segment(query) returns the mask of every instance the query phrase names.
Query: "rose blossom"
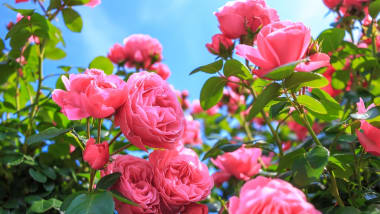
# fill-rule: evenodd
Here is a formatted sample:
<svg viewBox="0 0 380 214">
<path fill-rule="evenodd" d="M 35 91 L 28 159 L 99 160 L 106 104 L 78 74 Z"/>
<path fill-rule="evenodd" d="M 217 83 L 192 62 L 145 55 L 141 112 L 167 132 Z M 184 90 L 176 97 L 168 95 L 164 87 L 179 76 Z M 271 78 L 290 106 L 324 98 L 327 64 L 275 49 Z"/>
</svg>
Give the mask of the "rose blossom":
<svg viewBox="0 0 380 214">
<path fill-rule="evenodd" d="M 101 0 L 91 0 L 86 4 L 85 5 L 93 8 L 101 3 Z"/>
<path fill-rule="evenodd" d="M 209 52 L 216 55 L 221 55 L 225 54 L 223 52 L 230 56 L 231 54 L 234 43 L 233 44 L 232 40 L 222 34 L 216 34 L 212 37 L 212 41 L 211 43 L 207 43 L 206 46 Z"/>
<path fill-rule="evenodd" d="M 337 7 L 342 1 L 343 0 L 323 0 L 323 2 L 328 8 L 333 9 Z"/>
<path fill-rule="evenodd" d="M 243 180 L 249 180 L 253 176 L 257 174 L 261 168 L 261 166 L 258 160 L 262 154 L 261 149 L 257 148 L 245 148 L 245 144 L 243 146 L 236 150 L 232 152 L 227 152 L 222 155 L 218 155 L 216 159 L 211 159 L 212 163 L 216 166 L 222 171 L 229 173 L 233 175 L 237 178 Z"/>
<path fill-rule="evenodd" d="M 295 23 L 287 21 L 282 21 L 269 24 L 262 28 L 257 37 L 257 49 L 247 45 L 237 45 L 236 50 L 236 54 L 245 58 L 252 62 L 256 65 L 260 67 L 260 69 L 254 72 L 261 78 L 273 69 L 282 65 L 302 59 L 304 57 L 311 40 L 311 34 L 309 29 L 301 23 Z"/>
<path fill-rule="evenodd" d="M 123 46 L 117 43 L 112 46 L 114 47 L 111 47 L 109 52 L 107 56 L 113 63 L 118 64 L 119 64 L 125 61 L 126 59 L 126 55 Z"/>
<path fill-rule="evenodd" d="M 245 183 L 240 191 L 240 197 L 233 196 L 231 199 L 230 197 L 228 210 L 230 214 L 258 213 L 267 214 L 281 214 L 285 213 L 300 214 L 320 214 L 320 212 L 314 208 L 312 204 L 308 202 L 304 193 L 284 180 L 267 178 L 259 175 L 258 177 Z"/>
<path fill-rule="evenodd" d="M 134 73 L 128 80 L 125 95 L 128 97 L 125 103 L 118 112 L 115 117 L 115 124 L 120 127 L 126 138 L 134 145 L 146 151 L 145 146 L 157 148 L 175 148 L 182 136 L 185 125 L 185 119 L 181 107 L 175 94 L 170 88 L 167 82 L 163 80 L 160 76 L 155 73 L 143 71 L 144 72 Z"/>
<path fill-rule="evenodd" d="M 154 183 L 161 196 L 163 205 L 168 211 L 164 212 L 165 213 L 177 212 L 177 211 L 182 209 L 184 205 L 187 205 L 205 199 L 210 193 L 213 186 L 213 180 L 209 173 L 207 166 L 200 161 L 196 153 L 192 149 L 184 148 L 181 150 L 154 150 L 149 156 L 149 161 L 152 165 L 154 170 Z"/>
<path fill-rule="evenodd" d="M 103 168 L 106 163 L 108 162 L 109 158 L 109 147 L 108 142 L 103 142 L 99 144 L 95 144 L 95 138 L 91 138 L 87 141 L 85 150 L 83 152 L 83 160 L 89 163 L 90 167 L 94 169 L 99 169 Z"/>
<path fill-rule="evenodd" d="M 275 9 L 269 8 L 266 4 L 264 0 L 238 0 L 236 1 L 230 1 L 226 3 L 223 7 L 219 8 L 218 12 L 214 13 L 218 20 L 220 29 L 224 35 L 232 39 L 235 39 L 247 34 L 248 30 L 254 33 L 260 26 L 264 26 L 268 24 L 280 20 Z"/>
<path fill-rule="evenodd" d="M 149 68 L 153 64 L 162 60 L 162 47 L 158 40 L 153 38 L 148 35 L 140 34 L 134 34 L 124 39 L 124 46 L 127 57 L 126 65 L 129 67 L 145 68 Z"/>
<path fill-rule="evenodd" d="M 171 73 L 169 68 L 166 64 L 158 62 L 154 64 L 153 64 L 149 70 L 153 70 L 154 71 L 159 75 L 163 78 L 162 79 L 166 80 L 170 77 Z"/>
<path fill-rule="evenodd" d="M 202 144 L 202 141 L 200 131 L 200 122 L 196 120 L 193 120 L 193 118 L 191 116 L 186 118 L 186 125 L 182 140 L 184 144 Z"/>
<path fill-rule="evenodd" d="M 15 0 L 15 4 L 16 3 L 28 2 L 30 0 Z"/>
<path fill-rule="evenodd" d="M 138 206 L 129 205 L 116 200 L 115 201 L 115 206 L 118 213 L 123 214 L 131 213 L 138 214 L 152 213 L 150 214 L 160 213 L 160 198 L 157 189 L 153 185 L 153 168 L 147 160 L 129 155 L 113 155 L 113 160 L 102 173 L 103 176 L 117 172 L 121 173 L 119 181 L 113 185 L 111 189 L 116 190 L 122 194 L 125 197 L 140 205 Z"/>
<path fill-rule="evenodd" d="M 62 76 L 62 81 L 66 87 L 66 91 L 59 89 L 54 90 L 52 98 L 62 109 L 60 110 L 71 120 L 77 120 L 91 116 L 97 118 L 104 118 L 112 115 L 126 100 L 126 83 L 116 75 L 105 75 L 102 70 L 94 69 L 87 69 L 83 74 L 71 74 L 68 80 L 66 76 Z"/>
<path fill-rule="evenodd" d="M 380 156 L 380 129 L 376 128 L 366 121 L 364 120 L 360 120 L 361 124 L 360 129 L 364 131 L 361 132 L 360 130 L 356 130 L 356 133 L 358 137 L 359 141 L 363 147 L 365 151 L 371 154 L 376 156 Z M 359 114 L 363 114 L 367 113 L 367 111 L 376 106 L 372 104 L 366 108 L 363 100 L 360 97 L 360 101 L 357 104 L 357 109 Z"/>
<path fill-rule="evenodd" d="M 201 107 L 200 102 L 199 100 L 193 100 L 191 107 L 192 113 L 194 114 L 198 114 L 204 112 L 203 108 Z M 206 111 L 206 113 L 210 116 L 217 114 L 219 112 L 219 108 L 218 105 L 216 105 Z"/>
<path fill-rule="evenodd" d="M 203 204 L 192 203 L 192 204 L 185 206 L 185 210 L 182 212 L 180 213 L 183 214 L 208 214 L 208 209 L 207 205 Z"/>
</svg>

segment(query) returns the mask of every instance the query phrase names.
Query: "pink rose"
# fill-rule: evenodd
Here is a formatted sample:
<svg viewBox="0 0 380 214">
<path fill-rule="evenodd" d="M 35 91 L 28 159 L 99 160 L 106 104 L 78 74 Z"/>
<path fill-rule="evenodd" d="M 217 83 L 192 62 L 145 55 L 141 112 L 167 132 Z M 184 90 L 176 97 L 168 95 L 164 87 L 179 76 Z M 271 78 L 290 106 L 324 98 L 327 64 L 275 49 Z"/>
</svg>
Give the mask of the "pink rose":
<svg viewBox="0 0 380 214">
<path fill-rule="evenodd" d="M 131 68 L 131 67 L 144 68 L 149 68 L 153 64 L 162 60 L 162 47 L 158 40 L 153 38 L 148 35 L 138 34 L 134 34 L 124 39 L 124 46 L 127 57 L 126 65 Z"/>
<path fill-rule="evenodd" d="M 218 12 L 214 13 L 218 20 L 220 29 L 224 35 L 232 39 L 235 39 L 247 34 L 249 30 L 254 33 L 260 26 L 264 26 L 268 24 L 280 20 L 275 9 L 269 8 L 266 4 L 264 0 L 240 0 L 238 1 L 230 1 L 226 3 L 223 7 L 219 8 Z"/>
<path fill-rule="evenodd" d="M 379 140 L 380 133 L 380 129 L 377 128 L 373 126 L 366 121 L 364 120 L 360 120 L 361 124 L 360 128 L 362 132 L 360 130 L 356 130 L 356 133 L 358 137 L 359 141 L 363 147 L 365 151 L 371 154 L 376 156 L 380 156 L 380 138 Z M 367 111 L 374 107 L 376 107 L 374 103 L 370 105 L 366 108 L 363 100 L 360 97 L 360 101 L 357 104 L 357 109 L 359 114 L 363 114 L 367 113 Z"/>
<path fill-rule="evenodd" d="M 101 0 L 91 0 L 86 4 L 85 5 L 93 8 L 101 3 Z"/>
<path fill-rule="evenodd" d="M 102 70 L 94 69 L 88 69 L 82 74 L 70 74 L 69 80 L 64 76 L 62 76 L 62 80 L 66 88 L 66 91 L 58 89 L 54 90 L 52 98 L 62 109 L 61 111 L 71 120 L 77 120 L 91 116 L 97 118 L 103 118 L 111 116 L 126 100 L 126 83 L 116 75 L 105 75 Z"/>
<path fill-rule="evenodd" d="M 15 4 L 16 3 L 28 2 L 30 0 L 15 0 Z"/>
<path fill-rule="evenodd" d="M 200 102 L 199 100 L 193 100 L 191 107 L 192 109 L 192 113 L 194 114 L 198 114 L 204 112 L 203 108 L 201 107 Z M 217 114 L 219 112 L 219 108 L 218 105 L 216 105 L 206 111 L 207 114 L 211 116 Z"/>
<path fill-rule="evenodd" d="M 182 136 L 185 126 L 185 119 L 181 107 L 175 94 L 170 88 L 167 82 L 163 80 L 160 76 L 155 73 L 144 71 L 131 75 L 128 80 L 125 94 L 128 98 L 123 106 L 118 112 L 115 117 L 115 124 L 120 127 L 123 133 L 130 142 L 141 149 L 146 151 L 145 146 L 157 148 L 175 148 Z"/>
<path fill-rule="evenodd" d="M 127 57 L 125 53 L 124 48 L 122 45 L 116 43 L 112 48 L 111 46 L 109 53 L 108 52 L 108 57 L 113 63 L 118 64 L 122 63 L 126 60 L 126 56 Z"/>
<path fill-rule="evenodd" d="M 170 77 L 171 73 L 169 68 L 166 64 L 158 62 L 154 64 L 153 64 L 149 70 L 151 70 L 155 71 L 158 75 L 162 77 L 162 79 L 166 80 Z"/>
<path fill-rule="evenodd" d="M 212 174 L 212 177 L 214 181 L 215 186 L 221 186 L 222 184 L 230 179 L 231 175 L 230 173 L 223 171 L 219 171 Z"/>
<path fill-rule="evenodd" d="M 301 141 L 302 141 L 307 137 L 308 133 L 308 131 L 306 127 L 294 121 L 290 121 L 287 123 L 290 130 L 294 132 L 295 132 L 296 135 L 298 140 Z M 321 128 L 320 124 L 316 123 L 315 122 L 312 126 L 313 131 L 317 134 L 320 133 L 321 129 Z"/>
<path fill-rule="evenodd" d="M 202 144 L 202 141 L 200 131 L 200 122 L 196 120 L 192 120 L 194 119 L 190 116 L 190 117 L 186 119 L 186 125 L 182 140 L 184 144 Z"/>
<path fill-rule="evenodd" d="M 83 160 L 87 162 L 93 169 L 102 169 L 109 159 L 109 147 L 108 142 L 103 142 L 99 144 L 95 144 L 95 138 L 91 138 L 87 141 L 85 150 L 83 152 Z"/>
<path fill-rule="evenodd" d="M 182 212 L 180 213 L 183 214 L 208 214 L 208 209 L 207 205 L 203 204 L 192 203 L 192 204 L 185 206 L 185 210 Z"/>
<path fill-rule="evenodd" d="M 333 66 L 329 65 L 326 70 L 323 74 L 324 78 L 325 76 L 327 80 L 328 78 L 329 83 L 330 84 L 322 88 L 321 89 L 327 92 L 330 96 L 334 97 L 338 95 L 343 91 L 339 90 L 338 90 L 334 88 L 333 88 L 331 83 L 333 74 L 335 72 L 335 68 L 334 70 Z"/>
<path fill-rule="evenodd" d="M 139 205 L 139 207 L 126 204 L 115 199 L 116 210 L 121 214 L 131 213 L 136 214 L 142 214 L 149 213 L 153 214 L 160 213 L 160 199 L 158 191 L 153 185 L 153 181 L 154 177 L 153 172 L 153 168 L 147 160 L 129 155 L 113 155 L 113 160 L 102 173 L 103 176 L 117 172 L 121 173 L 119 181 L 112 186 L 112 189 L 116 190 L 122 194 L 125 197 L 131 200 Z"/>
<path fill-rule="evenodd" d="M 228 210 L 230 214 L 257 213 L 284 214 L 282 213 L 303 214 L 318 214 L 322 213 L 315 209 L 313 205 L 307 201 L 306 197 L 303 192 L 293 186 L 284 180 L 267 178 L 262 176 L 258 176 L 244 184 L 240 192 L 240 197 L 233 196 L 231 199 L 230 197 Z"/>
<path fill-rule="evenodd" d="M 268 73 L 273 69 L 282 65 L 302 59 L 304 57 L 311 40 L 311 34 L 309 29 L 301 23 L 295 23 L 287 21 L 282 21 L 269 24 L 262 28 L 257 38 L 257 49 L 247 45 L 237 45 L 236 50 L 236 54 L 245 58 L 254 63 L 255 65 L 260 67 L 260 69 L 255 71 L 258 76 L 262 77 Z"/>
<path fill-rule="evenodd" d="M 233 41 L 227 37 L 222 34 L 216 34 L 212 37 L 212 41 L 211 43 L 207 43 L 206 46 L 210 53 L 217 55 L 223 55 L 230 56 L 232 53 L 232 49 L 234 45 Z"/>
<path fill-rule="evenodd" d="M 316 70 L 320 68 L 329 66 L 330 64 L 330 58 L 327 54 L 323 53 L 315 53 L 309 57 L 307 62 L 303 62 L 297 65 L 295 69 L 296 71 L 305 72 L 310 72 Z"/>
<path fill-rule="evenodd" d="M 328 8 L 333 9 L 337 7 L 342 1 L 343 0 L 323 0 L 323 2 Z"/>
<path fill-rule="evenodd" d="M 149 156 L 149 161 L 152 165 L 154 170 L 154 183 L 161 196 L 164 207 L 171 212 L 175 212 L 181 209 L 185 205 L 200 201 L 206 198 L 210 193 L 213 186 L 213 180 L 209 174 L 207 166 L 200 161 L 196 153 L 190 149 L 184 148 L 181 150 L 154 150 Z"/>
<path fill-rule="evenodd" d="M 351 6 L 360 7 L 360 9 L 363 5 L 364 4 L 370 1 L 368 0 L 343 0 L 343 6 L 348 7 L 353 7 Z"/>
<path fill-rule="evenodd" d="M 245 148 L 245 144 L 243 146 L 236 150 L 232 152 L 227 152 L 219 156 L 215 159 L 211 159 L 212 163 L 216 166 L 222 171 L 229 173 L 233 175 L 237 178 L 243 180 L 249 180 L 253 176 L 257 174 L 261 168 L 261 166 L 258 160 L 261 156 L 261 149 L 257 148 Z"/>
</svg>

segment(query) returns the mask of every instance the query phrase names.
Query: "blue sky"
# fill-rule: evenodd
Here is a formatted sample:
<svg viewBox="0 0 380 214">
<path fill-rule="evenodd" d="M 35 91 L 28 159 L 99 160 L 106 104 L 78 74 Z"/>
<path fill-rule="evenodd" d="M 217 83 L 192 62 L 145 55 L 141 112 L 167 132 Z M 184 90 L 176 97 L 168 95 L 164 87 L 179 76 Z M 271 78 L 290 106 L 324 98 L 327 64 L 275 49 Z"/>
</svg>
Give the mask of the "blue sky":
<svg viewBox="0 0 380 214">
<path fill-rule="evenodd" d="M 47 60 L 44 66 L 45 75 L 60 72 L 58 65 L 66 65 L 87 67 L 90 61 L 97 56 L 106 55 L 110 47 L 116 42 L 121 43 L 125 37 L 137 33 L 148 34 L 158 39 L 163 45 L 164 62 L 170 67 L 172 74 L 168 81 L 176 88 L 181 90 L 188 89 L 192 99 L 198 98 L 201 87 L 209 75 L 204 74 L 188 75 L 195 67 L 212 62 L 216 58 L 205 49 L 205 44 L 210 41 L 212 36 L 219 32 L 217 20 L 213 13 L 227 2 L 226 0 L 140 0 L 136 1 L 116 0 L 103 0 L 102 4 L 94 8 L 82 6 L 74 8 L 82 15 L 84 23 L 82 33 L 71 33 L 63 24 L 61 15 L 54 21 L 62 30 L 67 45 L 64 49 L 67 53 L 65 60 L 55 61 Z M 326 16 L 328 9 L 323 5 L 322 0 L 267 0 L 268 5 L 277 10 L 281 20 L 287 20 L 301 22 L 311 28 L 312 34 L 315 38 L 323 29 L 327 29 L 334 18 L 331 14 Z M 0 34 L 2 39 L 7 32 L 5 27 L 8 22 L 15 19 L 16 13 L 1 5 L 0 10 Z M 4 0 L 17 8 L 30 8 L 35 6 L 31 3 L 14 4 L 14 0 Z M 48 84 L 53 87 L 52 80 Z"/>
</svg>

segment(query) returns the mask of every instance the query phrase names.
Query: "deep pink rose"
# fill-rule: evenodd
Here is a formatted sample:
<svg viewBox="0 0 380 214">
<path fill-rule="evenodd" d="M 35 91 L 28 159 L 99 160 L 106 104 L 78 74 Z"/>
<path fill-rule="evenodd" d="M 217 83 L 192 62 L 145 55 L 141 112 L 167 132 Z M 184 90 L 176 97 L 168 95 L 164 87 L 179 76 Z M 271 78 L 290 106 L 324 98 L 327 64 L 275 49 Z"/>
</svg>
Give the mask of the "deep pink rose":
<svg viewBox="0 0 380 214">
<path fill-rule="evenodd" d="M 117 43 L 112 46 L 114 47 L 111 47 L 109 53 L 108 52 L 108 57 L 113 63 L 118 64 L 122 63 L 123 62 L 127 59 L 126 52 L 125 54 L 124 48 L 123 46 Z"/>
<path fill-rule="evenodd" d="M 153 214 L 160 213 L 160 199 L 158 191 L 153 185 L 153 168 L 147 160 L 129 155 L 116 155 L 112 157 L 113 160 L 102 173 L 103 176 L 117 172 L 121 173 L 121 176 L 118 182 L 113 185 L 111 189 L 117 190 L 119 192 L 125 197 L 131 200 L 139 205 L 139 207 L 126 204 L 116 200 L 115 201 L 116 210 L 121 214 L 142 214 L 149 213 Z"/>
<path fill-rule="evenodd" d="M 153 64 L 162 60 L 162 47 L 159 41 L 153 38 L 148 35 L 138 34 L 134 34 L 124 39 L 124 44 L 125 52 L 127 56 L 127 60 L 126 65 L 131 68 L 132 67 L 144 68 L 147 69 Z"/>
<path fill-rule="evenodd" d="M 201 107 L 200 102 L 199 100 L 193 100 L 191 107 L 192 113 L 194 114 L 198 114 L 204 112 L 203 108 Z M 217 114 L 219 112 L 219 108 L 218 105 L 216 105 L 206 111 L 207 114 L 211 116 Z"/>
<path fill-rule="evenodd" d="M 222 171 L 229 173 L 233 175 L 237 178 L 243 180 L 249 180 L 253 176 L 257 174 L 261 168 L 261 166 L 258 160 L 261 156 L 261 149 L 257 148 L 246 148 L 243 144 L 243 146 L 236 150 L 232 152 L 227 152 L 219 156 L 215 159 L 211 159 L 212 163 L 216 166 Z"/>
<path fill-rule="evenodd" d="M 170 69 L 169 68 L 166 64 L 158 62 L 154 64 L 153 64 L 149 70 L 153 70 L 154 71 L 159 75 L 163 78 L 162 79 L 166 80 L 170 77 L 171 73 Z"/>
<path fill-rule="evenodd" d="M 264 26 L 268 24 L 280 20 L 275 9 L 269 8 L 266 4 L 264 0 L 239 0 L 237 1 L 230 1 L 226 3 L 223 7 L 219 8 L 218 12 L 214 13 L 218 20 L 220 29 L 224 35 L 232 39 L 235 39 L 247 34 L 248 30 L 254 33 L 260 26 Z"/>
<path fill-rule="evenodd" d="M 222 34 L 216 34 L 212 37 L 212 41 L 211 43 L 207 43 L 206 46 L 210 53 L 217 55 L 224 54 L 220 51 L 224 50 L 224 52 L 232 52 L 232 48 L 234 44 L 233 41 L 224 35 Z"/>
<path fill-rule="evenodd" d="M 289 129 L 295 133 L 299 141 L 303 141 L 307 136 L 308 135 L 308 131 L 306 127 L 294 121 L 290 121 L 286 124 L 288 124 Z M 321 129 L 321 127 L 318 123 L 314 123 L 312 126 L 313 131 L 317 134 L 320 133 Z"/>
<path fill-rule="evenodd" d="M 69 80 L 64 76 L 62 76 L 62 80 L 66 88 L 66 91 L 58 89 L 54 90 L 52 98 L 62 109 L 60 110 L 71 120 L 77 120 L 91 116 L 97 118 L 103 118 L 111 116 L 125 101 L 127 97 L 126 94 L 126 83 L 116 75 L 105 75 L 103 71 L 96 69 L 87 69 L 83 74 L 70 74 Z"/>
<path fill-rule="evenodd" d="M 343 0 L 323 0 L 323 2 L 328 8 L 333 9 L 337 7 L 342 1 Z"/>
<path fill-rule="evenodd" d="M 262 176 L 258 176 L 244 184 L 240 192 L 239 197 L 234 196 L 230 198 L 228 210 L 230 214 L 246 214 L 250 213 L 275 214 L 282 214 L 286 213 L 297 214 L 318 214 L 322 213 L 315 209 L 313 205 L 307 201 L 306 197 L 303 192 L 293 186 L 284 180 L 267 178 Z"/>
<path fill-rule="evenodd" d="M 91 0 L 85 5 L 91 7 L 93 8 L 101 3 L 101 0 Z"/>
<path fill-rule="evenodd" d="M 335 72 L 335 68 L 334 70 L 333 66 L 329 65 L 326 70 L 323 74 L 324 78 L 325 76 L 327 80 L 328 78 L 329 83 L 330 84 L 322 88 L 321 89 L 327 92 L 330 96 L 334 97 L 338 95 L 343 91 L 339 90 L 338 90 L 332 87 L 332 83 L 331 85 L 333 73 Z"/>
<path fill-rule="evenodd" d="M 152 165 L 154 170 L 154 183 L 160 194 L 162 199 L 163 206 L 171 212 L 175 212 L 181 209 L 185 205 L 200 201 L 206 198 L 210 193 L 213 186 L 213 180 L 209 173 L 207 166 L 199 160 L 197 155 L 192 149 L 184 148 L 181 150 L 154 150 L 149 156 L 149 161 Z"/>
<path fill-rule="evenodd" d="M 255 65 L 260 67 L 260 69 L 254 72 L 261 78 L 273 69 L 282 65 L 302 59 L 304 57 L 311 40 L 311 34 L 309 29 L 301 23 L 295 23 L 287 21 L 281 21 L 264 26 L 257 37 L 257 49 L 247 45 L 236 45 L 236 54 L 245 58 L 254 63 Z"/>
<path fill-rule="evenodd" d="M 109 159 L 109 147 L 108 142 L 103 142 L 99 144 L 95 144 L 95 138 L 91 138 L 87 141 L 85 150 L 83 152 L 83 160 L 87 162 L 93 169 L 102 169 Z"/>
<path fill-rule="evenodd" d="M 225 171 L 219 171 L 212 174 L 212 177 L 214 181 L 215 186 L 219 186 L 223 184 L 225 182 L 229 180 L 232 175 L 229 173 Z"/>
<path fill-rule="evenodd" d="M 130 76 L 127 83 L 127 88 L 125 94 L 128 98 L 123 106 L 118 112 L 115 117 L 115 124 L 120 127 L 123 133 L 130 142 L 141 149 L 146 151 L 145 146 L 157 148 L 175 148 L 182 137 L 185 126 L 185 118 L 179 102 L 175 94 L 170 88 L 167 82 L 163 80 L 157 73 L 143 71 Z"/>
<path fill-rule="evenodd" d="M 192 117 L 188 117 L 187 119 L 186 117 L 186 125 L 182 140 L 184 144 L 202 144 L 202 142 L 200 130 L 200 122 L 196 120 L 192 120 L 194 119 Z"/>
<path fill-rule="evenodd" d="M 30 0 L 15 0 L 15 4 L 16 3 L 28 2 Z"/>
<path fill-rule="evenodd" d="M 347 7 L 351 7 L 353 6 L 361 8 L 363 5 L 364 4 L 370 1 L 368 0 L 343 0 L 343 6 Z"/>
<path fill-rule="evenodd" d="M 185 210 L 182 212 L 180 213 L 183 214 L 208 214 L 208 209 L 207 205 L 203 204 L 192 203 L 192 204 L 185 206 Z"/>
</svg>

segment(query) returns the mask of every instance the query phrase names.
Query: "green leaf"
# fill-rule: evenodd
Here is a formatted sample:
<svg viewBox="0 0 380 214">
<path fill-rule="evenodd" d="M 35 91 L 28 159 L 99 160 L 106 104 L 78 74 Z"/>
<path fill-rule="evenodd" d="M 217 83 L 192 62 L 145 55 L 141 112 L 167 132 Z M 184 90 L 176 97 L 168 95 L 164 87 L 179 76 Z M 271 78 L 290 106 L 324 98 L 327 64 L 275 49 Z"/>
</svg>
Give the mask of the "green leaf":
<svg viewBox="0 0 380 214">
<path fill-rule="evenodd" d="M 66 197 L 60 207 L 60 210 L 65 211 L 66 211 L 68 207 L 69 207 L 71 203 L 78 195 L 86 193 L 85 191 L 81 191 L 73 193 Z"/>
<path fill-rule="evenodd" d="M 52 201 L 48 200 L 40 199 L 42 200 L 40 200 L 33 202 L 33 203 L 30 208 L 30 211 L 37 213 L 44 213 L 53 207 L 52 205 L 53 205 Z"/>
<path fill-rule="evenodd" d="M 52 60 L 58 60 L 62 59 L 66 57 L 66 54 L 62 49 L 58 48 L 47 48 L 45 51 L 45 57 Z"/>
<path fill-rule="evenodd" d="M 325 91 L 320 89 L 313 89 L 312 94 L 313 96 L 317 97 L 323 106 L 328 110 L 328 114 L 326 114 L 322 115 L 317 113 L 312 112 L 314 115 L 320 119 L 327 121 L 335 120 L 336 119 L 340 118 L 340 117 L 343 112 L 341 107 L 339 103 Z"/>
<path fill-rule="evenodd" d="M 249 121 L 253 119 L 270 101 L 279 96 L 280 96 L 281 92 L 280 91 L 281 87 L 280 85 L 276 83 L 273 83 L 269 85 L 261 92 L 263 93 L 259 94 L 253 102 L 247 120 Z"/>
<path fill-rule="evenodd" d="M 313 111 L 317 113 L 323 114 L 327 114 L 327 110 L 325 108 L 319 101 L 314 98 L 307 95 L 300 95 L 302 96 L 298 96 L 297 99 L 298 103 L 305 106 L 307 109 Z"/>
<path fill-rule="evenodd" d="M 207 65 L 201 66 L 193 70 L 190 74 L 191 75 L 200 71 L 207 73 L 212 74 L 216 73 L 222 69 L 223 65 L 223 60 L 220 60 L 216 61 Z"/>
<path fill-rule="evenodd" d="M 211 157 L 212 158 L 217 156 L 218 155 L 223 153 L 220 148 L 220 147 L 224 145 L 229 144 L 229 141 L 226 139 L 222 139 L 220 140 L 216 143 L 215 144 L 209 151 L 205 153 L 204 158 L 203 156 L 202 161 L 206 160 L 206 159 Z"/>
<path fill-rule="evenodd" d="M 297 65 L 300 61 L 296 61 L 278 67 L 274 69 L 265 75 L 264 77 L 274 80 L 280 80 L 284 79 L 288 77 L 294 73 L 294 70 Z"/>
<path fill-rule="evenodd" d="M 281 111 L 282 110 L 283 110 L 288 103 L 289 102 L 283 101 L 281 102 L 279 102 L 275 104 L 270 107 L 270 117 L 272 118 L 276 118 Z"/>
<path fill-rule="evenodd" d="M 53 168 L 49 167 L 44 168 L 42 169 L 42 173 L 45 174 L 45 175 L 53 180 L 57 179 L 56 178 L 56 174 Z"/>
<path fill-rule="evenodd" d="M 332 77 L 331 84 L 334 89 L 342 90 L 342 89 L 346 88 L 346 86 L 350 79 L 350 71 L 342 70 L 338 70 L 334 72 Z"/>
<path fill-rule="evenodd" d="M 19 13 L 24 16 L 31 16 L 34 12 L 34 10 L 32 9 L 17 9 L 6 3 L 3 4 L 3 5 L 12 10 Z"/>
<path fill-rule="evenodd" d="M 206 81 L 201 90 L 200 97 L 200 102 L 201 106 L 204 110 L 208 110 L 219 102 L 223 95 L 223 89 L 226 83 L 226 80 L 222 78 L 218 77 L 211 77 Z"/>
<path fill-rule="evenodd" d="M 278 172 L 280 172 L 284 170 L 285 169 L 289 169 L 293 166 L 293 162 L 300 157 L 304 155 L 305 151 L 303 148 L 301 148 L 286 154 L 280 158 L 279 165 L 277 169 Z"/>
<path fill-rule="evenodd" d="M 114 67 L 111 61 L 106 57 L 102 56 L 99 56 L 92 60 L 89 66 L 89 68 L 94 68 L 102 70 L 106 73 L 104 74 L 112 74 Z"/>
<path fill-rule="evenodd" d="M 9 164 L 11 166 L 15 166 L 21 164 L 24 160 L 24 155 L 22 153 L 12 152 L 9 152 L 1 154 L 1 158 L 0 159 L 3 164 Z"/>
<path fill-rule="evenodd" d="M 321 50 L 325 53 L 331 52 L 336 50 L 342 42 L 344 38 L 345 34 L 345 33 L 344 29 L 335 28 L 332 28 L 324 30 L 320 35 L 319 35 L 317 39 L 321 44 Z"/>
<path fill-rule="evenodd" d="M 105 176 L 100 179 L 96 186 L 96 189 L 102 189 L 106 190 L 111 187 L 114 183 L 118 181 L 121 175 L 121 173 L 117 172 L 115 173 L 109 174 Z"/>
<path fill-rule="evenodd" d="M 50 0 L 50 3 L 47 10 L 50 11 L 48 10 L 57 9 L 61 6 L 61 0 Z"/>
<path fill-rule="evenodd" d="M 362 212 L 356 208 L 354 207 L 337 207 L 332 210 L 333 211 L 326 213 L 329 214 L 361 214 Z"/>
<path fill-rule="evenodd" d="M 369 5 L 369 13 L 373 19 L 376 19 L 377 16 L 380 11 L 380 0 L 377 0 L 373 2 Z"/>
<path fill-rule="evenodd" d="M 114 212 L 114 204 L 113 200 L 112 195 L 110 192 L 106 191 L 97 191 L 99 192 L 94 192 L 83 194 L 81 194 L 74 199 L 70 204 L 65 213 L 66 214 L 113 214 Z"/>
<path fill-rule="evenodd" d="M 114 190 L 108 192 L 112 193 L 112 196 L 121 202 L 135 206 L 139 206 L 139 205 L 130 200 L 123 196 L 122 195 L 122 194 Z"/>
<path fill-rule="evenodd" d="M 43 174 L 38 171 L 34 170 L 36 169 L 30 168 L 29 171 L 29 175 L 36 181 L 41 183 L 45 183 L 47 181 L 47 177 Z"/>
<path fill-rule="evenodd" d="M 325 86 L 329 84 L 329 81 L 323 76 L 321 74 L 309 72 L 295 72 L 289 77 L 285 79 L 284 84 L 286 88 L 291 89 L 295 89 L 299 87 L 305 87 L 320 88 Z"/>
<path fill-rule="evenodd" d="M 67 26 L 67 28 L 73 32 L 81 32 L 83 26 L 83 22 L 79 13 L 74 10 L 70 8 L 66 8 L 62 10 L 62 13 L 65 25 Z"/>
<path fill-rule="evenodd" d="M 28 144 L 32 144 L 44 141 L 58 136 L 66 133 L 72 130 L 71 128 L 69 129 L 60 129 L 53 127 L 51 127 L 37 134 L 31 136 L 26 139 L 26 141 Z"/>
<path fill-rule="evenodd" d="M 234 59 L 229 59 L 231 60 L 226 61 L 225 66 L 224 64 L 223 72 L 226 77 L 233 76 L 235 76 L 245 80 L 251 79 L 253 78 L 251 73 L 247 67 L 239 61 Z"/>
<path fill-rule="evenodd" d="M 64 0 L 64 2 L 67 3 L 65 4 L 70 6 L 83 5 L 89 3 L 90 0 Z"/>
<path fill-rule="evenodd" d="M 41 15 L 37 13 L 32 13 L 34 14 L 30 16 L 31 30 L 32 34 L 39 37 L 46 38 L 50 38 L 49 31 L 50 26 L 48 25 L 50 24 L 48 19 Z"/>
<path fill-rule="evenodd" d="M 226 144 L 219 147 L 223 152 L 233 152 L 238 149 L 244 144 L 241 143 L 237 143 L 233 144 Z"/>
</svg>

